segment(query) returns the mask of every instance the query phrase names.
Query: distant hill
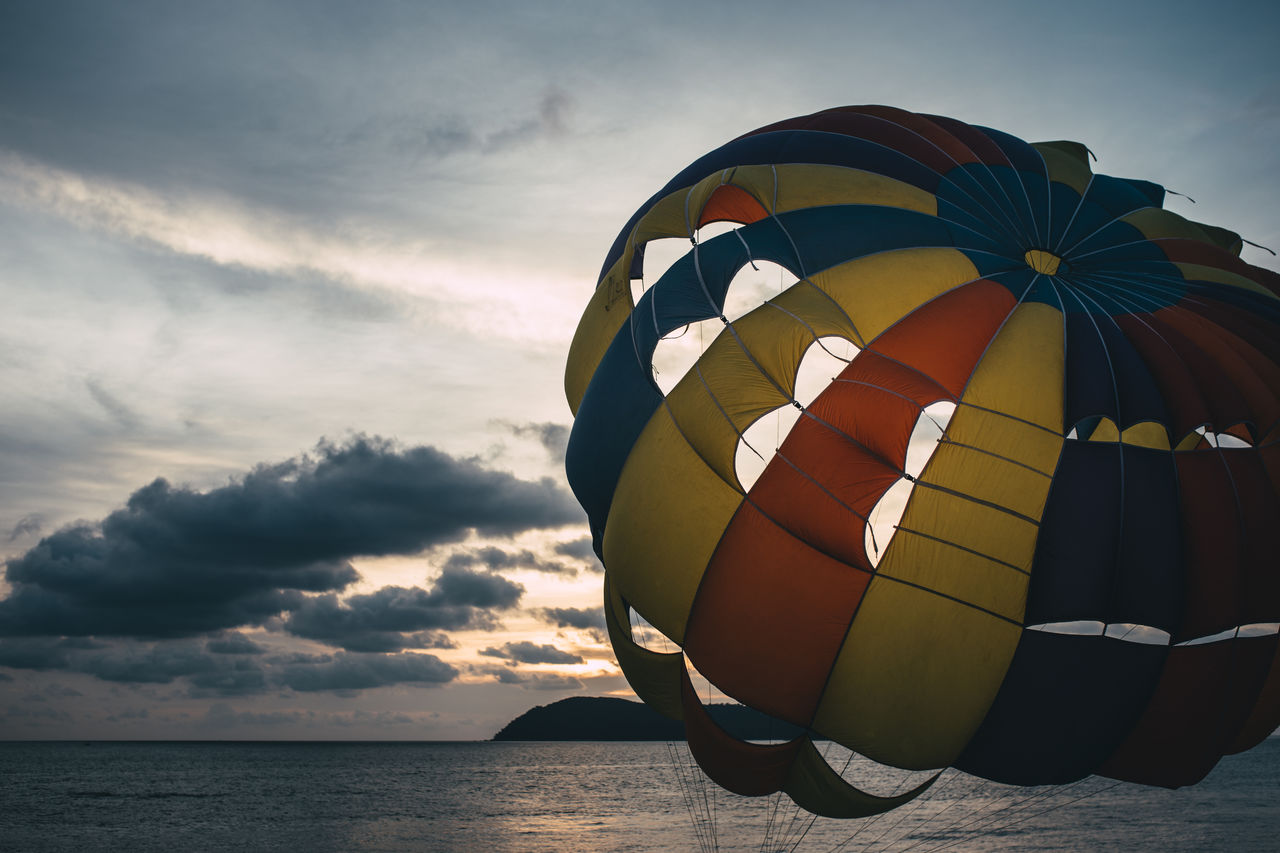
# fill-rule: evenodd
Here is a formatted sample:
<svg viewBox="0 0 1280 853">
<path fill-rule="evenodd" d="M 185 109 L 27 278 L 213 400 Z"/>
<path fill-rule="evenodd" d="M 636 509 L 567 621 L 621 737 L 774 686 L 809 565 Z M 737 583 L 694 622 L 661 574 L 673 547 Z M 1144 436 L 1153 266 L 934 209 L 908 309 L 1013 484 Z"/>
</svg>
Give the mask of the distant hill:
<svg viewBox="0 0 1280 853">
<path fill-rule="evenodd" d="M 492 738 L 496 741 L 675 741 L 684 739 L 683 723 L 669 719 L 640 702 L 612 697 L 572 697 L 548 705 L 535 707 L 511 721 Z M 740 738 L 751 740 L 788 739 L 800 734 L 800 728 L 773 719 L 762 713 L 740 705 L 716 704 L 708 707 L 712 717 L 725 729 Z"/>
</svg>

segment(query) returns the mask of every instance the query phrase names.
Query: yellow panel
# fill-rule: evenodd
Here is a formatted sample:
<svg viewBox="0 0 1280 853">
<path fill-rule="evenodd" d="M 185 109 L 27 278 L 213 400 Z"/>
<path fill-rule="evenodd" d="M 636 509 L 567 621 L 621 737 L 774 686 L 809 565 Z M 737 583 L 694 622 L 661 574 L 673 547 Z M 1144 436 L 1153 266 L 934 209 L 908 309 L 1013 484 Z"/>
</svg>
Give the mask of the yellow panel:
<svg viewBox="0 0 1280 853">
<path fill-rule="evenodd" d="M 1170 442 L 1167 428 L 1162 424 L 1151 421 L 1144 421 L 1133 425 L 1125 429 L 1120 440 L 1127 444 L 1162 450 L 1170 450 Z"/>
<path fill-rule="evenodd" d="M 723 531 L 741 502 L 743 496 L 707 466 L 680 434 L 665 407 L 659 407 L 642 432 L 624 466 L 607 519 L 603 544 L 604 562 L 621 595 L 654 626 L 673 641 L 681 643 L 698 584 Z"/>
<path fill-rule="evenodd" d="M 947 427 L 947 438 L 957 444 L 988 449 L 1022 463 L 1050 476 L 1054 473 L 1061 450 L 1063 438 L 1059 433 L 1042 429 L 995 412 L 962 405 Z"/>
<path fill-rule="evenodd" d="M 1018 621 L 1023 617 L 1028 578 L 1039 526 L 982 504 L 919 486 L 912 493 L 907 508 L 879 566 L 879 574 L 916 584 Z"/>
<path fill-rule="evenodd" d="M 778 211 L 784 211 L 807 207 L 838 204 L 880 205 L 912 210 L 936 216 L 937 204 L 935 196 L 914 186 L 881 175 L 850 168 L 809 164 L 778 166 Z"/>
<path fill-rule="evenodd" d="M 736 449 L 740 435 L 726 415 L 716 403 L 695 368 L 689 371 L 672 390 L 667 399 L 670 413 L 688 442 L 705 464 L 712 468 L 722 480 L 739 491 L 743 491 L 735 470 Z"/>
<path fill-rule="evenodd" d="M 1007 669 L 1021 632 L 1019 627 L 932 594 L 876 576 L 870 586 L 836 664 L 813 725 L 816 731 L 883 763 L 915 770 L 951 765 L 980 725 Z"/>
<path fill-rule="evenodd" d="M 1196 280 L 1211 281 L 1247 290 L 1264 295 L 1272 299 L 1280 298 L 1257 282 L 1233 272 L 1216 267 L 1187 263 L 1175 263 L 1186 280 Z"/>
<path fill-rule="evenodd" d="M 1116 424 L 1109 418 L 1104 417 L 1099 420 L 1092 433 L 1088 436 L 1080 436 L 1092 442 L 1103 442 L 1114 443 L 1120 440 L 1120 433 Z"/>
<path fill-rule="evenodd" d="M 972 496 L 1031 518 L 1039 518 L 1043 510 L 1043 504 L 1052 475 L 992 454 L 1010 449 L 987 443 L 988 453 L 955 443 L 947 442 L 940 445 L 934 455 L 928 470 L 919 480 L 924 483 L 941 483 L 950 491 Z"/>
<path fill-rule="evenodd" d="M 852 320 L 856 332 L 855 343 L 861 347 L 913 310 L 942 293 L 979 278 L 978 271 L 967 257 L 956 249 L 909 249 L 880 253 L 851 261 L 812 275 L 809 280 L 830 295 Z"/>
<path fill-rule="evenodd" d="M 1050 179 L 1070 186 L 1078 193 L 1083 195 L 1092 179 L 1092 173 L 1088 165 L 1087 156 L 1083 161 L 1073 152 L 1069 152 L 1059 147 L 1065 144 L 1079 146 L 1079 143 L 1041 143 L 1032 145 L 1045 161 Z"/>
<path fill-rule="evenodd" d="M 1064 320 L 1058 309 L 1043 303 L 1033 302 L 1020 305 L 1010 316 L 985 353 L 961 399 L 966 402 L 1031 422 L 1057 433 L 1063 432 Z"/>
<path fill-rule="evenodd" d="M 1150 206 L 1124 216 L 1121 220 L 1135 227 L 1148 239 L 1186 239 L 1213 244 L 1209 236 L 1199 224 L 1192 222 L 1173 212 Z"/>
<path fill-rule="evenodd" d="M 672 719 L 682 719 L 681 680 L 684 670 L 683 652 L 659 653 L 645 648 L 634 642 L 627 608 L 612 585 L 606 571 L 604 587 L 606 626 L 616 658 L 627 680 L 637 695 L 649 706 Z"/>
<path fill-rule="evenodd" d="M 626 253 L 613 267 L 594 292 L 579 323 L 569 350 L 565 378 L 565 393 L 571 410 L 575 415 L 592 377 L 618 330 L 630 314 L 633 307 L 629 283 L 622 263 L 630 264 L 630 253 Z"/>
</svg>

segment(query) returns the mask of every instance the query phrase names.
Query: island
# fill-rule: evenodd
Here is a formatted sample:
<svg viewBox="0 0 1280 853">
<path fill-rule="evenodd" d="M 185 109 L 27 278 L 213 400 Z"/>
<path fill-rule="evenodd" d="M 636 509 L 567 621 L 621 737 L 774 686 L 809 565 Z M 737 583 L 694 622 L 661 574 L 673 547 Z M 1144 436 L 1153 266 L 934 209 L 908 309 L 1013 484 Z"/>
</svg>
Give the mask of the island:
<svg viewBox="0 0 1280 853">
<path fill-rule="evenodd" d="M 515 718 L 494 735 L 493 741 L 677 741 L 685 739 L 683 723 L 668 718 L 640 702 L 616 697 L 571 697 L 548 705 L 535 707 Z M 746 706 L 731 704 L 713 704 L 708 707 L 713 719 L 724 729 L 739 738 L 747 740 L 774 740 L 795 738 L 802 731 L 799 727 L 777 720 Z"/>
</svg>

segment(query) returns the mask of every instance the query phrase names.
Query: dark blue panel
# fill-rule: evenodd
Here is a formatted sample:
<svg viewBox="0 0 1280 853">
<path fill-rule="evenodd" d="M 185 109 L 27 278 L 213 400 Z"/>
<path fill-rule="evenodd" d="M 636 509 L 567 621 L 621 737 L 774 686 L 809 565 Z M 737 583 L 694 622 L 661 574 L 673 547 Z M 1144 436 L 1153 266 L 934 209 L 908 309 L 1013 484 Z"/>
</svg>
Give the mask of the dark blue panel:
<svg viewBox="0 0 1280 853">
<path fill-rule="evenodd" d="M 1076 621 L 1141 624 L 1173 632 L 1182 612 L 1184 589 L 1176 476 L 1171 452 L 1114 443 L 1072 440 L 1065 443 L 1043 515 L 1032 569 L 1025 620 L 1028 625 Z"/>
<path fill-rule="evenodd" d="M 1066 322 L 1064 389 L 1064 421 L 1069 427 L 1088 417 L 1105 416 L 1117 422 L 1117 391 L 1105 341 L 1098 327 L 1099 320 L 1109 322 L 1105 316 L 1097 317 L 1084 313 L 1071 288 L 1064 288 L 1064 301 L 1067 309 Z"/>
<path fill-rule="evenodd" d="M 1083 620 L 1104 620 L 1112 587 L 1111 580 L 1118 556 L 1122 505 L 1121 453 L 1118 445 L 1072 440 L 1065 442 L 1042 517 L 1029 587 L 1025 620 L 1028 625 Z"/>
<path fill-rule="evenodd" d="M 1087 776 L 1100 767 L 1137 724 L 1152 695 L 1168 650 L 1163 646 L 1142 645 L 1100 636 L 1065 635 L 1025 630 L 1001 688 L 987 716 L 955 766 L 963 771 L 999 782 L 1018 785 L 1065 784 Z"/>
<path fill-rule="evenodd" d="M 601 280 L 621 254 L 637 221 L 659 200 L 677 189 L 689 186 L 714 172 L 736 166 L 790 163 L 812 163 L 845 166 L 862 169 L 896 179 L 933 193 L 940 181 L 937 173 L 906 155 L 879 144 L 840 134 L 800 130 L 787 130 L 739 138 L 703 156 L 687 167 L 642 205 L 621 230 L 607 254 L 600 273 Z"/>
<path fill-rule="evenodd" d="M 651 358 L 637 359 L 629 325 L 624 324 L 607 351 L 589 384 L 575 418 L 566 453 L 566 472 L 574 494 L 587 513 L 594 543 L 598 555 L 613 495 L 624 463 L 641 431 L 664 397 L 651 378 Z"/>
<path fill-rule="evenodd" d="M 1088 417 L 1105 416 L 1124 428 L 1143 421 L 1167 423 L 1168 413 L 1155 381 L 1141 358 L 1112 318 L 1098 310 L 1096 302 L 1082 299 L 1078 288 L 1061 288 L 1066 309 L 1066 346 L 1064 420 L 1070 426 Z"/>
<path fill-rule="evenodd" d="M 1120 551 L 1108 608 L 1101 618 L 1108 623 L 1129 623 L 1156 627 L 1172 633 L 1180 621 L 1185 590 L 1177 478 L 1172 452 L 1122 444 L 1124 481 L 1123 512 L 1120 534 Z"/>
<path fill-rule="evenodd" d="M 1095 175 L 1090 183 L 1084 198 L 1078 202 L 1078 207 L 1067 221 L 1055 221 L 1053 245 L 1058 246 L 1058 253 L 1069 253 L 1075 246 L 1112 222 L 1137 210 L 1151 206 L 1151 197 L 1132 182 L 1103 175 Z M 1152 184 L 1145 186 L 1159 188 Z"/>
</svg>

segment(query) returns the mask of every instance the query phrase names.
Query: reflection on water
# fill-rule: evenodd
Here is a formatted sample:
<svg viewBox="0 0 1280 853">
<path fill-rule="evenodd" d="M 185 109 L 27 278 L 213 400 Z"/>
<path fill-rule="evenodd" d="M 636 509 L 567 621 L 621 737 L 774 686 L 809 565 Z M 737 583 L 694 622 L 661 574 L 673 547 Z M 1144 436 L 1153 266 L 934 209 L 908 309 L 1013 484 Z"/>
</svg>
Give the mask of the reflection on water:
<svg viewBox="0 0 1280 853">
<path fill-rule="evenodd" d="M 0 849 L 20 851 L 303 850 L 328 851 L 626 851 L 697 850 L 701 841 L 729 850 L 787 849 L 802 836 L 799 850 L 1024 850 L 1105 849 L 1183 851 L 1214 849 L 1269 850 L 1280 829 L 1280 743 L 1276 738 L 1249 754 L 1226 759 L 1204 784 L 1171 792 L 1093 780 L 1069 790 L 1014 789 L 984 784 L 958 774 L 944 776 L 925 799 L 875 821 L 809 821 L 782 798 L 743 799 L 700 784 L 700 777 L 682 775 L 664 743 L 171 744 L 0 744 Z M 684 794 L 702 805 L 693 822 Z"/>
</svg>

